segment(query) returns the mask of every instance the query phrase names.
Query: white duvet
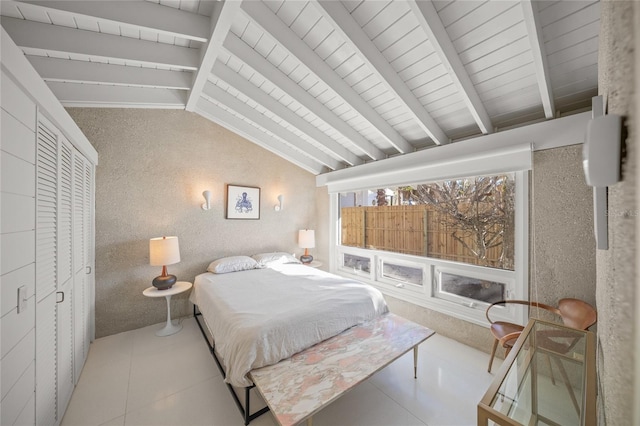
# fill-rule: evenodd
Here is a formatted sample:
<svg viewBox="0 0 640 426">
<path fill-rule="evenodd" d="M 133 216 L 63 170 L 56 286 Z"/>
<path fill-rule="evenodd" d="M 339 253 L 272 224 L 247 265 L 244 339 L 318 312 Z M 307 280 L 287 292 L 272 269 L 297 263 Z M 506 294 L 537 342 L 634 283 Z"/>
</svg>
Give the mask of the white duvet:
<svg viewBox="0 0 640 426">
<path fill-rule="evenodd" d="M 225 381 L 235 386 L 243 387 L 253 384 L 246 376 L 252 369 L 273 364 L 358 324 L 387 312 L 388 308 L 381 293 L 376 289 L 368 285 L 321 271 L 304 265 L 286 264 L 268 268 L 221 274 L 205 273 L 197 276 L 190 298 L 191 302 L 197 305 L 214 337 L 216 350 L 222 358 L 226 368 Z"/>
</svg>

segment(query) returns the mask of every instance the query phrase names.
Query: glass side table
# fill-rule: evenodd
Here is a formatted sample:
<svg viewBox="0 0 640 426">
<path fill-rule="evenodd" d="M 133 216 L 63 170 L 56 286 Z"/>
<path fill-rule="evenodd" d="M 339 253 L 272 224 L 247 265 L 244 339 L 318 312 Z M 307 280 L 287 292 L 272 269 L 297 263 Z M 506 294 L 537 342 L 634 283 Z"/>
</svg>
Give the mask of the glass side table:
<svg viewBox="0 0 640 426">
<path fill-rule="evenodd" d="M 483 426 L 496 424 L 501 425 L 558 425 L 569 426 L 573 425 L 596 426 L 596 407 L 595 337 L 592 332 L 579 330 L 532 318 L 503 364 L 493 382 L 478 405 L 477 424 Z"/>
</svg>

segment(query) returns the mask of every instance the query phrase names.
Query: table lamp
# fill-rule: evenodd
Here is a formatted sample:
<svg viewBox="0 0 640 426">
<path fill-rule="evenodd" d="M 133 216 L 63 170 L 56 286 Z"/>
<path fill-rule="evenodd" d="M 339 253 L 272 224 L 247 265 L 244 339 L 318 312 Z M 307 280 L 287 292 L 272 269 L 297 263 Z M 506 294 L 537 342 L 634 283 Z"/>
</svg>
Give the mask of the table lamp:
<svg viewBox="0 0 640 426">
<path fill-rule="evenodd" d="M 178 238 L 175 236 L 151 238 L 150 241 L 149 247 L 150 253 L 150 264 L 154 266 L 163 266 L 161 275 L 153 279 L 152 284 L 155 287 L 159 290 L 165 290 L 171 288 L 176 281 L 176 275 L 167 275 L 167 269 L 166 265 L 174 264 L 180 262 L 180 256 Z"/>
<path fill-rule="evenodd" d="M 300 248 L 304 248 L 305 250 L 304 254 L 300 257 L 300 261 L 305 264 L 310 264 L 313 260 L 313 256 L 310 255 L 308 251 L 309 248 L 315 248 L 315 234 L 314 230 L 299 230 L 298 239 L 298 244 Z"/>
</svg>

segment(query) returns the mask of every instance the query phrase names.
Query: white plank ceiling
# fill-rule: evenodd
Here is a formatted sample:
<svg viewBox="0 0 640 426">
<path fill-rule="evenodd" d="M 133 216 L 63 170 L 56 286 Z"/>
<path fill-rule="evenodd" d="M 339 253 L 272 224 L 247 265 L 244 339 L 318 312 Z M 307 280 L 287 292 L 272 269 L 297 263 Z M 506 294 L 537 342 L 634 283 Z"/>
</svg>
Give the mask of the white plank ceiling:
<svg viewBox="0 0 640 426">
<path fill-rule="evenodd" d="M 532 1 L 526 0 L 479 1 L 371 0 L 264 0 L 138 0 L 126 1 L 80 0 L 0 1 L 1 24 L 63 104 L 72 107 L 119 107 L 187 109 L 214 121 L 315 174 L 403 154 L 589 108 L 592 96 L 597 95 L 597 65 L 600 4 L 592 0 Z"/>
</svg>

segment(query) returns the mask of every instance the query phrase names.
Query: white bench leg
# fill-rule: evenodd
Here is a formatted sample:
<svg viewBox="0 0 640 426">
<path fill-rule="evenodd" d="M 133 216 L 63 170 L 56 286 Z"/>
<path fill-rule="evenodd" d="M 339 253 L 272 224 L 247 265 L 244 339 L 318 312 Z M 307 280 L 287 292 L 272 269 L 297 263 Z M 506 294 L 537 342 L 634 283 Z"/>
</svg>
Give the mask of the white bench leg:
<svg viewBox="0 0 640 426">
<path fill-rule="evenodd" d="M 418 352 L 418 347 L 417 345 L 413 347 L 414 357 L 414 379 L 417 379 L 417 370 Z"/>
</svg>

